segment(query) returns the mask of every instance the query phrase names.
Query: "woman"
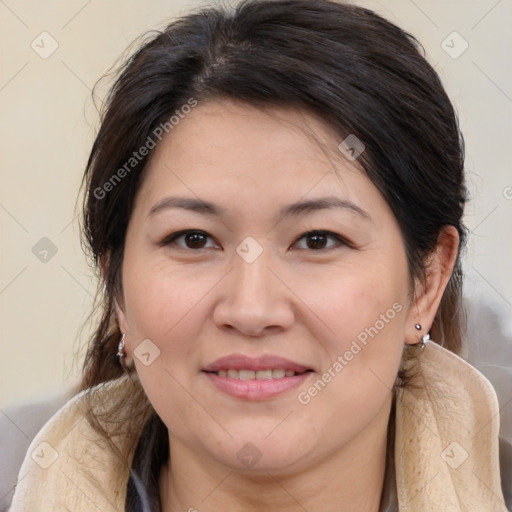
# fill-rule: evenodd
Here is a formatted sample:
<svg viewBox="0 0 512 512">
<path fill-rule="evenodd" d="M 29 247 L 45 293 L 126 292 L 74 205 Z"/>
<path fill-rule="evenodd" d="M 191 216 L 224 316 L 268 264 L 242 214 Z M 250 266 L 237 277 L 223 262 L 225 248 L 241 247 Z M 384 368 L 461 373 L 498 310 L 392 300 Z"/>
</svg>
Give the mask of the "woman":
<svg viewBox="0 0 512 512">
<path fill-rule="evenodd" d="M 465 201 L 463 141 L 454 110 L 435 72 L 420 53 L 416 39 L 369 10 L 325 0 L 247 0 L 234 9 L 206 8 L 177 20 L 141 46 L 125 64 L 111 92 L 85 173 L 84 236 L 104 286 L 101 318 L 85 362 L 82 390 L 44 426 L 30 447 L 21 470 L 11 510 L 244 511 L 278 510 L 339 511 L 506 511 L 507 475 L 499 468 L 499 413 L 495 392 L 483 376 L 457 356 L 463 344 L 460 255 L 467 234 L 462 222 Z"/>
</svg>

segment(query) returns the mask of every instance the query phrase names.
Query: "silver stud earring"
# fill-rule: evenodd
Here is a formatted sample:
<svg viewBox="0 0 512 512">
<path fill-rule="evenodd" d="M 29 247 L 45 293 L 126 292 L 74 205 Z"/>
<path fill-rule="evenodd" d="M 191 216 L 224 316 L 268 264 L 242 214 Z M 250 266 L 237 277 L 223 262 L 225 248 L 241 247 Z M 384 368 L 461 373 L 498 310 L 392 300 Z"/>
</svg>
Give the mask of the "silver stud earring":
<svg viewBox="0 0 512 512">
<path fill-rule="evenodd" d="M 413 347 L 418 348 L 421 352 L 425 347 L 426 343 L 430 340 L 430 336 L 427 332 L 421 339 L 418 343 L 408 345 L 409 347 Z M 418 324 L 415 324 L 415 329 L 419 331 L 421 331 L 422 327 L 421 324 L 416 323 Z"/>
<path fill-rule="evenodd" d="M 126 358 L 125 345 L 124 338 L 125 340 L 125 334 L 123 333 L 120 341 L 118 345 L 118 349 L 117 356 L 119 359 L 121 364 L 124 358 Z"/>
</svg>

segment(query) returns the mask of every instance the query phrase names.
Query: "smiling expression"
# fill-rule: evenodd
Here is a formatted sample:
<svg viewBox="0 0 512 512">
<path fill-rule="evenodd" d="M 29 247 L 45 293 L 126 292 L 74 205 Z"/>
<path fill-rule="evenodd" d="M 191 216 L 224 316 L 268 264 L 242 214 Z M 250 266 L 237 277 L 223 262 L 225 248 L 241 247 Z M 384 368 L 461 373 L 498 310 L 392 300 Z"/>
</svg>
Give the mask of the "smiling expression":
<svg viewBox="0 0 512 512">
<path fill-rule="evenodd" d="M 197 105 L 153 151 L 128 226 L 122 271 L 124 302 L 118 310 L 121 329 L 127 333 L 126 344 L 149 400 L 168 428 L 172 444 L 203 458 L 229 467 L 244 468 L 239 451 L 250 442 L 260 453 L 258 468 L 301 468 L 385 428 L 389 415 L 391 395 L 402 352 L 406 324 L 410 322 L 410 280 L 402 235 L 390 207 L 356 162 L 345 160 L 337 149 L 341 139 L 315 116 L 294 110 L 276 109 L 264 111 L 235 102 L 209 102 Z M 308 404 L 297 399 L 330 369 L 332 378 Z M 148 366 L 135 355 L 142 340 L 158 355 Z M 373 333 L 357 352 L 351 348 L 363 331 Z M 374 326 L 395 305 L 395 314 L 381 329 Z M 351 349 L 353 355 L 341 369 L 334 363 Z M 321 145 L 307 135 L 305 128 L 315 134 Z"/>
</svg>

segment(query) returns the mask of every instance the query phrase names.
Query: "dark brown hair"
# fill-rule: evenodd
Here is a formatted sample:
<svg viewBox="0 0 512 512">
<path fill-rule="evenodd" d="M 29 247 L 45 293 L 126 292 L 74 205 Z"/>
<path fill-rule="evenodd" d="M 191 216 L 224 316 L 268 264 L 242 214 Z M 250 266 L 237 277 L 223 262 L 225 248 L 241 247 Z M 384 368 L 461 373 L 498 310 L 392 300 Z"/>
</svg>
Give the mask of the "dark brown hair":
<svg viewBox="0 0 512 512">
<path fill-rule="evenodd" d="M 454 225 L 460 236 L 459 256 L 467 233 L 461 221 L 467 192 L 464 183 L 464 141 L 459 129 L 457 116 L 435 70 L 426 61 L 422 47 L 414 37 L 368 9 L 327 0 L 245 0 L 232 8 L 215 6 L 193 11 L 146 38 L 123 65 L 105 103 L 101 124 L 84 173 L 83 241 L 96 269 L 104 265 L 97 305 L 101 314 L 85 360 L 82 388 L 89 388 L 123 375 L 116 355 L 120 334 L 113 304 L 123 304 L 121 270 L 126 230 L 148 156 L 142 158 L 105 194 L 105 186 L 157 129 L 193 97 L 197 101 L 228 98 L 259 108 L 288 107 L 314 113 L 338 133 L 340 142 L 351 133 L 365 143 L 365 151 L 357 158 L 367 175 L 389 204 L 400 226 L 405 245 L 411 280 L 424 279 L 426 258 L 435 249 L 442 226 Z M 463 337 L 462 274 L 459 257 L 431 329 L 432 339 L 459 354 Z M 166 429 L 154 412 L 151 426 L 139 440 L 149 461 L 165 448 Z M 148 470 L 140 469 L 142 484 L 154 489 L 155 468 Z M 138 398 L 152 410 L 141 388 Z"/>
</svg>

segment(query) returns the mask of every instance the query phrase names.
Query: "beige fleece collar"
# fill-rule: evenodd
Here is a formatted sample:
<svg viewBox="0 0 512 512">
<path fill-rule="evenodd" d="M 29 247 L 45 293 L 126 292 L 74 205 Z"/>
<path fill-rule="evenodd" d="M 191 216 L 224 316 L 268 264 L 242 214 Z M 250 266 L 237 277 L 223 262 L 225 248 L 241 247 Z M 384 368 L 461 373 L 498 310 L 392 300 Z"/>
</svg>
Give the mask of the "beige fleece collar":
<svg viewBox="0 0 512 512">
<path fill-rule="evenodd" d="M 496 395 L 490 383 L 474 368 L 457 356 L 431 341 L 419 356 L 418 372 L 412 383 L 416 387 L 398 391 L 396 413 L 395 458 L 397 492 L 400 512 L 448 511 L 453 512 L 506 512 L 500 482 L 498 450 L 499 410 Z M 129 473 L 128 467 L 120 466 L 101 438 L 90 426 L 86 418 L 88 392 L 84 391 L 73 398 L 51 418 L 33 439 L 21 468 L 10 512 L 90 511 L 123 512 Z M 124 376 L 98 388 L 95 403 L 105 407 L 120 396 L 128 378 Z M 129 447 L 131 462 L 135 447 Z"/>
<path fill-rule="evenodd" d="M 433 342 L 428 342 L 418 359 L 419 364 L 417 374 L 411 383 L 414 387 L 399 390 L 397 398 L 395 445 L 396 480 L 400 512 L 433 511 L 506 512 L 501 486 L 499 468 L 499 407 L 495 391 L 487 379 L 473 367 L 456 355 Z"/>
</svg>

